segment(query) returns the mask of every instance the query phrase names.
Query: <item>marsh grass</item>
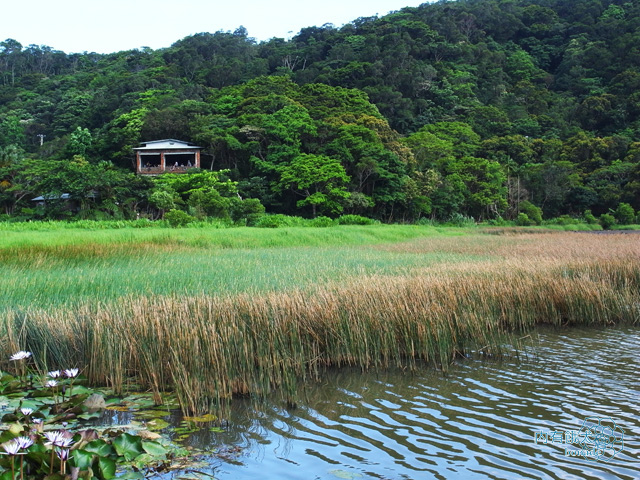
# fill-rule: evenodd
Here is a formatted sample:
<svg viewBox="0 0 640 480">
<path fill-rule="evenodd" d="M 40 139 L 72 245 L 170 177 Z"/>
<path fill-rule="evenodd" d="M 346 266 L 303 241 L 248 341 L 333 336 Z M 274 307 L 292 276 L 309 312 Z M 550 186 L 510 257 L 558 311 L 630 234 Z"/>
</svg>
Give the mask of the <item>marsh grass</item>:
<svg viewBox="0 0 640 480">
<path fill-rule="evenodd" d="M 361 275 L 384 273 L 400 275 L 418 266 L 427 266 L 440 262 L 466 261 L 462 256 L 436 251 L 418 257 L 407 256 L 404 252 L 380 251 L 369 247 L 398 238 L 411 238 L 421 231 L 433 237 L 442 236 L 435 230 L 410 228 L 386 232 L 384 227 L 335 227 L 333 236 L 325 236 L 326 229 L 316 229 L 320 238 L 308 238 L 312 229 L 306 228 L 300 237 L 296 229 L 280 231 L 282 238 L 292 235 L 291 246 L 264 247 L 270 242 L 251 236 L 257 247 L 219 248 L 220 238 L 208 246 L 194 246 L 189 233 L 170 242 L 150 243 L 143 235 L 136 243 L 122 244 L 83 243 L 82 238 L 74 245 L 30 245 L 0 249 L 0 261 L 3 266 L 3 275 L 0 279 L 0 295 L 5 305 L 14 308 L 30 306 L 47 307 L 92 302 L 96 297 L 102 301 L 115 301 L 124 296 L 185 295 L 227 295 L 245 292 L 260 293 L 298 288 L 309 288 Z M 247 245 L 245 241 L 232 236 L 229 242 L 235 245 Z M 345 245 L 335 246 L 334 242 L 345 239 Z M 313 245 L 325 241 L 324 245 Z"/>
<path fill-rule="evenodd" d="M 506 340 L 520 338 L 540 323 L 558 326 L 636 323 L 640 321 L 640 244 L 632 236 L 558 233 L 493 236 L 475 234 L 456 237 L 435 235 L 400 242 L 349 247 L 289 247 L 224 250 L 188 247 L 131 253 L 126 276 L 136 269 L 149 273 L 145 258 L 159 271 L 167 274 L 158 258 L 195 255 L 190 265 L 183 257 L 180 275 L 211 283 L 210 269 L 227 282 L 246 274 L 251 280 L 231 288 L 183 289 L 185 281 L 162 292 L 125 290 L 122 295 L 104 294 L 98 300 L 81 297 L 74 302 L 35 306 L 20 305 L 4 310 L 0 317 L 1 349 L 4 353 L 24 349 L 33 352 L 36 362 L 52 368 L 64 362 L 86 367 L 88 380 L 120 390 L 131 378 L 154 393 L 159 402 L 163 389 L 175 389 L 184 411 L 204 412 L 238 394 L 265 394 L 276 387 L 290 401 L 299 382 L 319 378 L 326 367 L 352 366 L 363 369 L 395 367 L 411 369 L 425 362 L 445 370 L 455 357 L 473 351 L 499 355 Z M 261 288 L 252 284 L 262 278 L 290 278 L 275 287 L 267 281 Z M 104 272 L 111 255 L 88 255 Z M 194 266 L 213 251 L 211 262 L 199 269 Z"/>
</svg>

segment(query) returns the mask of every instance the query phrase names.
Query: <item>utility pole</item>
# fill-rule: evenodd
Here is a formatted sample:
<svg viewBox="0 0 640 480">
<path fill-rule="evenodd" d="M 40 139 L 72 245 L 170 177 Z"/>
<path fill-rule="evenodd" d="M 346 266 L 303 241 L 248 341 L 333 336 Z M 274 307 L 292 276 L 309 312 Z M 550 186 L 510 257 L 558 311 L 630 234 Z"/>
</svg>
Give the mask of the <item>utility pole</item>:
<svg viewBox="0 0 640 480">
<path fill-rule="evenodd" d="M 40 146 L 43 146 L 43 142 L 45 137 L 47 136 L 43 134 L 37 134 L 39 135 L 35 135 L 40 138 Z"/>
</svg>

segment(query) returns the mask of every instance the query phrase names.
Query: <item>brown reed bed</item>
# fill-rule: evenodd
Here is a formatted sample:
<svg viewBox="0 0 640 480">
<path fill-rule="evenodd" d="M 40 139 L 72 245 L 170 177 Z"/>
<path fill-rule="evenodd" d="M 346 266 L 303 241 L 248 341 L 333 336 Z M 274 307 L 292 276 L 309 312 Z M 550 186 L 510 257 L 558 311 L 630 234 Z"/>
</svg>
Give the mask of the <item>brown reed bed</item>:
<svg viewBox="0 0 640 480">
<path fill-rule="evenodd" d="M 560 326 L 632 324 L 640 322 L 640 247 L 630 238 L 580 236 L 576 234 L 534 235 L 488 242 L 482 236 L 421 240 L 385 247 L 415 253 L 447 250 L 466 255 L 489 255 L 491 261 L 444 263 L 402 275 L 370 275 L 305 290 L 299 289 L 253 295 L 247 293 L 221 296 L 125 296 L 116 303 L 89 302 L 74 308 L 8 310 L 0 318 L 0 332 L 4 332 L 0 350 L 4 354 L 22 349 L 31 351 L 42 368 L 71 365 L 86 366 L 85 373 L 92 383 L 109 385 L 119 392 L 132 377 L 161 401 L 161 391 L 175 389 L 184 411 L 203 412 L 235 394 L 263 394 L 278 386 L 285 395 L 292 395 L 298 382 L 318 378 L 326 367 L 355 366 L 364 369 L 389 367 L 414 368 L 425 361 L 443 369 L 457 356 L 477 349 L 487 353 L 500 353 L 506 338 L 516 339 L 540 324 Z"/>
</svg>

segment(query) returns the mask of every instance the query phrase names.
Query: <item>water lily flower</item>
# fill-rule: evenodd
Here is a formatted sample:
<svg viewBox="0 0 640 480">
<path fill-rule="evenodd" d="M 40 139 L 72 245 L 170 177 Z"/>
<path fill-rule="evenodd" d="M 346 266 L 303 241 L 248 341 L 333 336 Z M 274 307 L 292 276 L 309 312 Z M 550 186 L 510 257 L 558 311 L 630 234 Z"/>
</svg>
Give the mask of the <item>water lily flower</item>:
<svg viewBox="0 0 640 480">
<path fill-rule="evenodd" d="M 41 424 L 43 421 L 43 419 L 39 418 L 33 418 L 32 421 L 34 424 Z"/>
<path fill-rule="evenodd" d="M 33 412 L 34 411 L 32 408 L 28 408 L 24 407 L 20 409 L 21 413 L 25 416 L 30 416 Z"/>
<path fill-rule="evenodd" d="M 13 440 L 3 443 L 2 446 L 5 451 L 8 455 L 16 455 L 20 449 L 20 447 L 18 443 L 14 438 Z"/>
<path fill-rule="evenodd" d="M 56 455 L 61 459 L 59 460 L 65 461 L 68 459 L 69 455 L 69 449 L 63 448 L 60 448 L 56 449 Z"/>
<path fill-rule="evenodd" d="M 52 445 L 56 445 L 62 440 L 63 436 L 62 437 L 62 432 L 58 431 L 51 431 L 49 432 L 44 432 L 43 434 L 47 439 L 48 440 L 47 444 Z"/>
<path fill-rule="evenodd" d="M 48 372 L 48 376 L 49 376 L 52 378 L 56 378 L 60 377 L 61 373 L 60 369 L 55 371 L 52 371 Z"/>
<path fill-rule="evenodd" d="M 33 445 L 34 441 L 30 437 L 22 436 L 15 439 L 15 440 L 18 444 L 21 450 L 22 449 L 26 449 Z"/>
<path fill-rule="evenodd" d="M 48 444 L 59 447 L 66 448 L 70 447 L 73 443 L 73 436 L 69 432 L 63 431 L 52 431 L 48 432 L 44 432 L 44 436 L 49 440 Z"/>
<path fill-rule="evenodd" d="M 71 446 L 74 442 L 72 438 L 73 437 L 64 437 L 58 442 L 58 446 L 60 447 L 67 448 Z"/>
<path fill-rule="evenodd" d="M 28 358 L 32 355 L 31 352 L 21 351 L 19 351 L 10 357 L 10 360 L 13 361 L 22 360 Z"/>
<path fill-rule="evenodd" d="M 77 376 L 79 372 L 79 370 L 78 368 L 74 368 L 72 369 L 68 369 L 64 370 L 64 374 L 69 378 L 73 378 Z"/>
<path fill-rule="evenodd" d="M 55 380 L 50 380 L 46 382 L 45 386 L 51 388 L 56 387 L 58 384 L 59 383 Z"/>
</svg>

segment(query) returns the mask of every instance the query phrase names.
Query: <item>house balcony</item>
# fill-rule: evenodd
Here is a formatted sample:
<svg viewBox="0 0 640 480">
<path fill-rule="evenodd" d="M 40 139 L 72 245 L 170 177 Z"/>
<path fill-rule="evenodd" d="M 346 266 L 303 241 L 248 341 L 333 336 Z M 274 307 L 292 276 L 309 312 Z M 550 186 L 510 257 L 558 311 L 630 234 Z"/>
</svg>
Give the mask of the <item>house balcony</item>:
<svg viewBox="0 0 640 480">
<path fill-rule="evenodd" d="M 142 175 L 156 175 L 164 173 L 184 173 L 192 169 L 198 167 L 192 166 L 169 166 L 165 167 L 158 165 L 151 166 L 144 166 L 140 167 L 138 173 Z"/>
</svg>

